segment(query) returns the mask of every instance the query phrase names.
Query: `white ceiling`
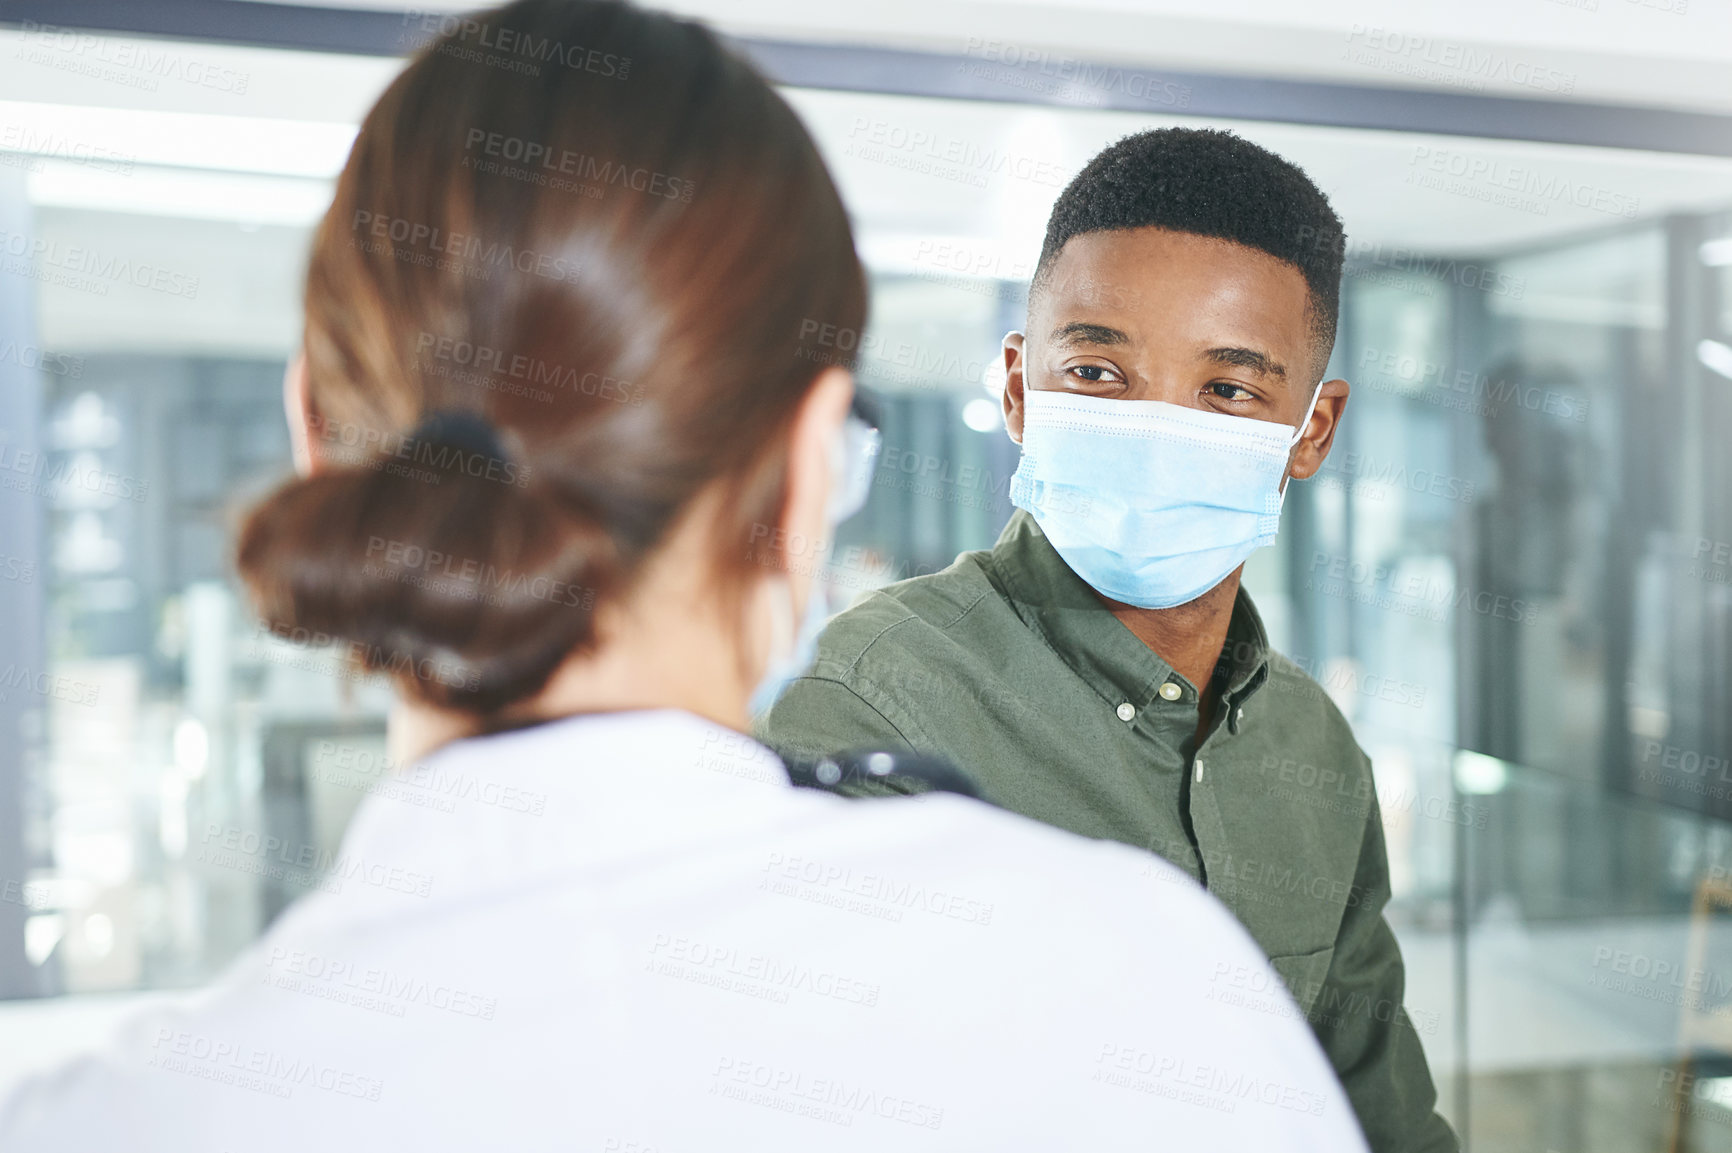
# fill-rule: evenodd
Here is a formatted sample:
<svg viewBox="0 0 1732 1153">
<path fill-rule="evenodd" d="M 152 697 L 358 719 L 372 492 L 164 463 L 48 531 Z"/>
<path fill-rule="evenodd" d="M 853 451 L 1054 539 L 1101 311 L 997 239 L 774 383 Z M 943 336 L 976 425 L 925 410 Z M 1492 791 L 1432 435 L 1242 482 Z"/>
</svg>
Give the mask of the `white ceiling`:
<svg viewBox="0 0 1732 1153">
<path fill-rule="evenodd" d="M 706 20 L 729 33 L 793 40 L 895 46 L 958 54 L 994 41 L 1083 58 L 1219 73 L 1336 80 L 1351 83 L 1460 90 L 1471 82 L 1492 93 L 1732 112 L 1732 6 L 1725 0 L 910 0 L 668 0 L 651 5 Z M 403 12 L 410 7 L 381 0 L 335 3 L 324 5 Z M 474 6 L 448 0 L 418 0 L 415 10 L 462 11 Z M 1572 92 L 1546 91 L 1551 74 L 1570 77 Z M 1400 70 L 1398 61 L 1419 62 L 1429 75 Z"/>
<path fill-rule="evenodd" d="M 28 179 L 46 229 L 73 242 L 94 231 L 106 252 L 136 242 L 145 257 L 163 260 L 166 241 L 184 272 L 210 286 L 198 303 L 69 292 L 50 283 L 40 287 L 43 336 L 62 348 L 165 346 L 284 352 L 294 337 L 299 250 L 328 193 L 353 126 L 401 66 L 397 60 L 196 44 L 167 45 L 202 66 L 245 78 L 244 92 L 215 90 L 167 76 L 75 71 L 65 54 L 13 31 L 0 34 L 0 151 L 34 141 Z M 819 140 L 854 217 L 862 251 L 878 271 L 1025 279 L 1058 189 L 1099 148 L 1126 133 L 1159 124 L 1201 122 L 1128 113 L 803 90 L 786 93 Z M 1677 211 L 1732 205 L 1732 159 L 1287 125 L 1241 122 L 1226 125 L 1300 163 L 1332 197 L 1361 253 L 1397 260 L 1396 248 L 1473 257 Z M 920 19 L 888 2 L 871 5 L 802 4 L 777 25 L 772 0 L 708 1 L 733 31 L 819 38 L 855 37 L 964 50 L 947 21 L 967 10 L 976 29 L 1024 19 L 1070 35 L 1088 21 L 1157 22 L 1174 35 L 1102 38 L 1097 44 L 1159 44 L 1170 53 L 1202 24 L 1177 3 L 1063 5 L 922 3 Z M 1521 0 L 1497 26 L 1506 37 L 1536 36 L 1566 15 L 1585 23 L 1557 42 L 1595 52 L 1633 13 L 1667 28 L 1705 27 L 1623 0 L 1600 0 L 1597 14 L 1542 0 Z M 1220 49 L 1209 68 L 1250 68 L 1265 32 L 1247 22 L 1274 6 L 1222 4 L 1213 25 L 1239 29 L 1233 50 Z M 1732 52 L 1732 34 L 1708 45 L 1642 25 L 1630 35 L 1631 61 L 1658 59 L 1633 52 Z M 1487 4 L 1413 5 L 1406 24 L 1449 31 Z M 1353 10 L 1348 3 L 1308 7 L 1307 36 Z M 67 163 L 74 142 L 126 160 L 120 166 Z M 1311 57 L 1295 49 L 1280 64 L 1290 75 Z M 228 305 L 244 300 L 273 313 L 239 316 Z"/>
</svg>

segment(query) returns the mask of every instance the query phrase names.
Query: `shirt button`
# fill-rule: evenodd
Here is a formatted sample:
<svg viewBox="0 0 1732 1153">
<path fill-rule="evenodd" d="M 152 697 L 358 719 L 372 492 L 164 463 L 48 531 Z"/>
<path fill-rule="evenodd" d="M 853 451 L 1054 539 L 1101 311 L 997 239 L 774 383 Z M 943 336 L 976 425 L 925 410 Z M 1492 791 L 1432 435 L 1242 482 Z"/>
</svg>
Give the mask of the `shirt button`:
<svg viewBox="0 0 1732 1153">
<path fill-rule="evenodd" d="M 1199 784 L 1203 781 L 1204 773 L 1204 766 L 1202 761 L 1198 760 L 1194 764 L 1194 781 Z"/>
<path fill-rule="evenodd" d="M 1183 690 L 1177 683 L 1169 681 L 1161 686 L 1159 690 L 1160 697 L 1168 701 L 1177 701 L 1182 695 Z"/>
<path fill-rule="evenodd" d="M 1128 702 L 1124 702 L 1117 706 L 1116 711 L 1116 715 L 1120 720 L 1128 723 L 1134 720 L 1136 713 L 1134 706 Z"/>
</svg>

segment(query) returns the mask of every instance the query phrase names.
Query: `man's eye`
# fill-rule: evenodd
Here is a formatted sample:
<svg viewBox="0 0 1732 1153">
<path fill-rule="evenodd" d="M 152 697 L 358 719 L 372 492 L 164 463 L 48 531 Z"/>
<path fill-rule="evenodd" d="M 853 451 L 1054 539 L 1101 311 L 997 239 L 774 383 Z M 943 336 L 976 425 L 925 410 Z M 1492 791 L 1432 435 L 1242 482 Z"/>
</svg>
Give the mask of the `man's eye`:
<svg viewBox="0 0 1732 1153">
<path fill-rule="evenodd" d="M 1071 367 L 1068 371 L 1077 375 L 1080 379 L 1093 383 L 1109 379 L 1117 379 L 1117 374 L 1109 368 L 1097 365 L 1080 365 Z"/>
<path fill-rule="evenodd" d="M 1242 387 L 1229 382 L 1213 382 L 1208 386 L 1215 395 L 1222 399 L 1232 401 L 1242 401 L 1254 398 L 1254 394 Z"/>
</svg>

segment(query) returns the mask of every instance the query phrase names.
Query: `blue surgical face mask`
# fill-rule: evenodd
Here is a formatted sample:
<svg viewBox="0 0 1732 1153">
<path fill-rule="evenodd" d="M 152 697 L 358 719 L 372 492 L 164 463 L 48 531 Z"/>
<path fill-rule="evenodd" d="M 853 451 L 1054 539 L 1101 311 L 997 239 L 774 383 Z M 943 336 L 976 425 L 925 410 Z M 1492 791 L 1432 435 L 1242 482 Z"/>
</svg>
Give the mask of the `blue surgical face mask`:
<svg viewBox="0 0 1732 1153">
<path fill-rule="evenodd" d="M 1046 390 L 1026 390 L 1021 463 L 1009 488 L 1013 504 L 1030 512 L 1057 552 L 1083 580 L 1111 600 L 1144 608 L 1166 608 L 1188 603 L 1216 586 L 1255 550 L 1276 540 L 1289 453 L 1307 426 L 1320 394 L 1320 384 L 1299 428 L 1160 402 L 1119 400 Z"/>
<path fill-rule="evenodd" d="M 816 570 L 807 592 L 806 611 L 795 627 L 788 626 L 795 614 L 790 579 L 779 576 L 770 593 L 779 600 L 775 610 L 779 635 L 772 643 L 772 657 L 748 703 L 752 717 L 766 714 L 790 683 L 806 672 L 815 658 L 818 639 L 830 616 L 826 592 Z M 842 426 L 832 450 L 833 477 L 826 514 L 828 540 L 834 539 L 834 528 L 863 507 L 869 494 L 881 440 L 879 433 L 856 408 Z"/>
</svg>

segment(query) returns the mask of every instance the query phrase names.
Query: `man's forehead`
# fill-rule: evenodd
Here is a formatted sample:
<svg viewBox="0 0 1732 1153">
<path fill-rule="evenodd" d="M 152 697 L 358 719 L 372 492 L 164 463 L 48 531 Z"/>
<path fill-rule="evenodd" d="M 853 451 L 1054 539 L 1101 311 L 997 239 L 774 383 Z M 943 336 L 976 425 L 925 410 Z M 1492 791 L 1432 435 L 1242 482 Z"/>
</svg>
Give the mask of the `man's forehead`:
<svg viewBox="0 0 1732 1153">
<path fill-rule="evenodd" d="M 1046 289 L 1069 295 L 1084 295 L 1107 286 L 1123 289 L 1137 283 L 1176 279 L 1253 279 L 1299 302 L 1308 298 L 1309 289 L 1301 269 L 1272 254 L 1233 240 L 1159 228 L 1145 227 L 1087 232 L 1071 237 L 1049 262 L 1042 278 Z"/>
<path fill-rule="evenodd" d="M 1028 303 L 1029 336 L 1054 345 L 1084 343 L 1105 346 L 1141 343 L 1151 323 L 1169 324 L 1194 301 L 1197 314 L 1220 323 L 1207 325 L 1236 333 L 1229 345 L 1310 342 L 1310 292 L 1299 270 L 1274 256 L 1236 242 L 1161 229 L 1141 228 L 1085 233 L 1072 237 L 1047 267 Z"/>
</svg>

